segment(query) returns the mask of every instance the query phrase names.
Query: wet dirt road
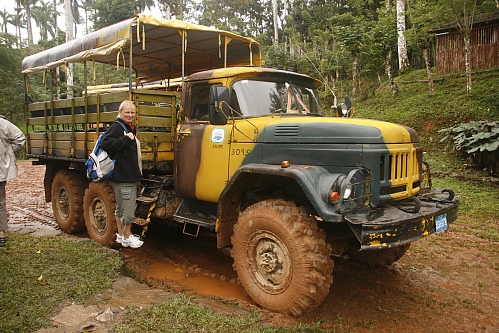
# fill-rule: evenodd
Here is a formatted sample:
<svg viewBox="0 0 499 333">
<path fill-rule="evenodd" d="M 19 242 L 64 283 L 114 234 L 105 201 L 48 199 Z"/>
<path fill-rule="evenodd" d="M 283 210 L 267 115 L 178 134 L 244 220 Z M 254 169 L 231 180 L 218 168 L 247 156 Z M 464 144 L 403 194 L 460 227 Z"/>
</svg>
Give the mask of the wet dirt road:
<svg viewBox="0 0 499 333">
<path fill-rule="evenodd" d="M 451 227 L 449 232 L 432 236 L 415 243 L 402 259 L 390 267 L 378 269 L 368 269 L 341 259 L 335 260 L 334 281 L 327 298 L 317 309 L 299 319 L 288 318 L 263 311 L 266 317 L 279 325 L 306 322 L 320 322 L 323 328 L 351 332 L 491 332 L 499 332 L 499 243 L 454 231 Z M 237 283 L 237 275 L 232 269 L 232 259 L 227 253 L 216 249 L 216 240 L 213 235 L 203 234 L 199 238 L 183 235 L 180 227 L 151 225 L 143 247 L 135 250 L 121 249 L 126 258 L 126 263 L 131 275 L 153 286 L 172 291 L 182 291 L 190 294 L 212 296 L 232 302 L 237 301 L 242 307 L 255 308 Z M 44 166 L 32 166 L 30 162 L 20 161 L 19 166 L 19 177 L 7 183 L 7 201 L 10 212 L 10 225 L 12 229 L 27 228 L 57 228 L 52 215 L 50 203 L 45 203 L 43 189 Z M 473 216 L 462 214 L 457 223 L 464 223 Z M 499 228 L 499 217 L 494 221 Z"/>
</svg>

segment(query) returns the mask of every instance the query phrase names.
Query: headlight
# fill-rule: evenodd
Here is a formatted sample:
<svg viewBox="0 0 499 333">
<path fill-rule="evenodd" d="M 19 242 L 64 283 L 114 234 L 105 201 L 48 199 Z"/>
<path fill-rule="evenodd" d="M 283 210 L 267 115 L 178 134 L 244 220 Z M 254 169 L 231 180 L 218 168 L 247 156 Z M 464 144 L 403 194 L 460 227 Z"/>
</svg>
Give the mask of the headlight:
<svg viewBox="0 0 499 333">
<path fill-rule="evenodd" d="M 364 207 L 370 203 L 370 193 L 371 173 L 366 169 L 355 169 L 350 171 L 348 175 L 341 175 L 335 179 L 335 181 L 329 190 L 328 199 L 329 204 L 333 205 L 338 213 L 345 213 L 353 210 L 356 208 Z"/>
<path fill-rule="evenodd" d="M 343 196 L 344 201 L 345 200 L 349 199 L 352 194 L 352 184 L 349 182 L 346 186 Z"/>
</svg>

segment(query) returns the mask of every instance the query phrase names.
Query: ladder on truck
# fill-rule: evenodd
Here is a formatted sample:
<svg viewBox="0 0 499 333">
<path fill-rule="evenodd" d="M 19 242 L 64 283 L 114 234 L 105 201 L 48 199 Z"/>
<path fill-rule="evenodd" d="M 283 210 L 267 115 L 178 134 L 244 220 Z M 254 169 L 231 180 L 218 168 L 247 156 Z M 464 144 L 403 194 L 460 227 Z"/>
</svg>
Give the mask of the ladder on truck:
<svg viewBox="0 0 499 333">
<path fill-rule="evenodd" d="M 140 238 L 142 240 L 144 239 L 148 229 L 148 226 L 151 221 L 152 212 L 156 206 L 162 189 L 166 186 L 171 186 L 173 182 L 172 176 L 158 176 L 150 175 L 149 178 L 143 180 L 142 184 L 142 188 L 136 199 L 135 213 L 133 223 L 142 226 L 142 232 Z"/>
</svg>

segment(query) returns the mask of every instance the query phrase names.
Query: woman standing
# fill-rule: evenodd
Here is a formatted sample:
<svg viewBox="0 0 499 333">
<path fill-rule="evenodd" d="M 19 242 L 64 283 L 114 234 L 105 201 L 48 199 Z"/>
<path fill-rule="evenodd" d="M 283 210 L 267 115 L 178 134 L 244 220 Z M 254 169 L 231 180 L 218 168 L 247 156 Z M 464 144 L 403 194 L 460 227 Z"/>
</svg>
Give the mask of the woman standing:
<svg viewBox="0 0 499 333">
<path fill-rule="evenodd" d="M 118 232 L 116 242 L 120 244 L 124 247 L 138 248 L 144 244 L 138 236 L 131 233 L 131 227 L 134 215 L 137 193 L 137 187 L 140 180 L 142 180 L 140 143 L 136 137 L 136 129 L 133 124 L 136 114 L 136 108 L 133 102 L 126 100 L 120 104 L 118 116 L 115 122 L 107 130 L 102 142 L 102 148 L 107 151 L 111 158 L 116 160 L 114 173 L 111 179 L 115 194 L 116 200 L 116 206 L 115 215 Z"/>
</svg>

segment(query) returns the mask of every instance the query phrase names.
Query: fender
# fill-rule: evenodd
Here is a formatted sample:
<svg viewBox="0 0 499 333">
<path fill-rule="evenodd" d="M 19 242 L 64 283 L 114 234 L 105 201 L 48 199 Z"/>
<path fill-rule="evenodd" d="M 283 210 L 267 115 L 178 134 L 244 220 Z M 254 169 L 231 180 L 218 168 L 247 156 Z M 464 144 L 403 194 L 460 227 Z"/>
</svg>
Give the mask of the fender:
<svg viewBox="0 0 499 333">
<path fill-rule="evenodd" d="M 331 186 L 337 178 L 344 175 L 340 173 L 331 173 L 323 167 L 304 165 L 294 165 L 287 167 L 279 165 L 257 164 L 252 163 L 241 166 L 233 175 L 219 197 L 216 227 L 219 248 L 230 245 L 230 237 L 232 234 L 232 229 L 238 217 L 240 204 L 243 192 L 255 188 L 255 181 L 261 176 L 271 176 L 287 178 L 296 182 L 319 215 L 325 222 L 344 222 L 343 215 L 336 212 L 334 207 L 326 203 L 328 193 Z"/>
</svg>

